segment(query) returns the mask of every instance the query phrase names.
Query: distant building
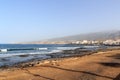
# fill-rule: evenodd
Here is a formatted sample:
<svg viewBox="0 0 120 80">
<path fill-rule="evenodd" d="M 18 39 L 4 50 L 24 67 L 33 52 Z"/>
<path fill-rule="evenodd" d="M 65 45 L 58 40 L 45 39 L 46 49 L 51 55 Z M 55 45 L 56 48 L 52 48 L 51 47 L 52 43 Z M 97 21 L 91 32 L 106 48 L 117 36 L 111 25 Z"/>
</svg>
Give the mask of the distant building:
<svg viewBox="0 0 120 80">
<path fill-rule="evenodd" d="M 103 44 L 108 45 L 120 45 L 120 39 L 116 39 L 118 40 L 107 40 L 103 42 Z"/>
</svg>

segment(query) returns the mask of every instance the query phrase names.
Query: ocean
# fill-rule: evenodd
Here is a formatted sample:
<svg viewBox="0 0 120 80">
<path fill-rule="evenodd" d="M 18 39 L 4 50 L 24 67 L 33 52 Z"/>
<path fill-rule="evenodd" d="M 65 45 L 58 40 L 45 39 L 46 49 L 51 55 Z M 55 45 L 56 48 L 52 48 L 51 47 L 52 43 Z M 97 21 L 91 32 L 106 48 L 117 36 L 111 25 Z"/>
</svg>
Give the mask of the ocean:
<svg viewBox="0 0 120 80">
<path fill-rule="evenodd" d="M 64 50 L 68 50 L 75 49 L 83 47 L 90 48 L 99 47 L 97 46 L 84 46 L 76 45 L 64 44 L 66 45 L 62 44 L 64 45 L 60 44 L 62 45 L 58 44 L 60 45 L 54 44 L 55 45 L 51 44 L 0 44 L 0 66 L 8 65 L 12 65 L 17 63 L 24 62 L 35 59 L 42 59 L 40 60 L 45 59 L 47 59 L 52 58 L 46 54 L 50 54 L 60 52 Z"/>
</svg>

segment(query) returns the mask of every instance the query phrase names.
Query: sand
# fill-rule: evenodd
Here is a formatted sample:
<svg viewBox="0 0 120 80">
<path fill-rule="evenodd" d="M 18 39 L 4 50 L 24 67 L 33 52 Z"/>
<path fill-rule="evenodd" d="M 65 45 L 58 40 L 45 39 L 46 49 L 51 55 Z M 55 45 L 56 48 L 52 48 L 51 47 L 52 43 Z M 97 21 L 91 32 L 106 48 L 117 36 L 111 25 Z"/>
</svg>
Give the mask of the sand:
<svg viewBox="0 0 120 80">
<path fill-rule="evenodd" d="M 112 80 L 116 78 L 120 72 L 120 50 L 112 50 L 108 51 L 95 53 L 91 55 L 87 55 L 82 57 L 76 57 L 60 59 L 56 61 L 54 60 L 49 62 L 48 60 L 44 61 L 44 63 L 36 64 L 36 65 L 32 67 L 22 68 L 14 68 L 2 70 L 0 72 L 0 80 Z"/>
</svg>

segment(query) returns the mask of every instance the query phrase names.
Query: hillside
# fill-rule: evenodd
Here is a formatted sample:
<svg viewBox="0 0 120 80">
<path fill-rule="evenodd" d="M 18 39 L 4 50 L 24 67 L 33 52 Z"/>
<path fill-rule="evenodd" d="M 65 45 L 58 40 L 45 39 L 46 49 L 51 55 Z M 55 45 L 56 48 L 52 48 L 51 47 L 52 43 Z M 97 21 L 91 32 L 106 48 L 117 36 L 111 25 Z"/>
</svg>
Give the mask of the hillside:
<svg viewBox="0 0 120 80">
<path fill-rule="evenodd" d="M 120 39 L 120 31 L 107 31 L 105 32 L 97 32 L 85 34 L 82 34 L 70 36 L 60 38 L 50 39 L 46 41 L 63 41 L 76 40 L 101 40 L 114 39 Z"/>
<path fill-rule="evenodd" d="M 59 38 L 50 39 L 41 41 L 37 41 L 27 42 L 23 42 L 19 44 L 65 44 L 67 40 L 68 43 L 68 41 L 81 40 L 98 40 L 105 41 L 103 40 L 114 39 L 112 40 L 116 39 L 120 39 L 120 30 L 118 31 L 113 31 L 99 32 L 89 33 L 85 34 L 81 34 L 70 36 L 63 37 Z"/>
</svg>

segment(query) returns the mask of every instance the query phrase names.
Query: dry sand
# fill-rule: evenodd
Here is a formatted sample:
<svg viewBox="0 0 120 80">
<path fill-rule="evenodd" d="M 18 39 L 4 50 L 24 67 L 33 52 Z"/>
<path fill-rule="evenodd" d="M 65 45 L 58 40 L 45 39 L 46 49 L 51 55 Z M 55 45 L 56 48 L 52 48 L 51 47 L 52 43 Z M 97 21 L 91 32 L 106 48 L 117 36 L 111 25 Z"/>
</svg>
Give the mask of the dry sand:
<svg viewBox="0 0 120 80">
<path fill-rule="evenodd" d="M 47 60 L 42 64 L 38 64 L 33 67 L 23 68 L 16 68 L 11 69 L 3 70 L 0 71 L 0 80 L 113 80 L 120 72 L 120 50 L 115 50 L 111 51 L 101 52 L 86 56 L 82 57 L 67 58 L 58 60 L 59 61 L 54 61 L 54 60 L 49 63 Z"/>
</svg>

